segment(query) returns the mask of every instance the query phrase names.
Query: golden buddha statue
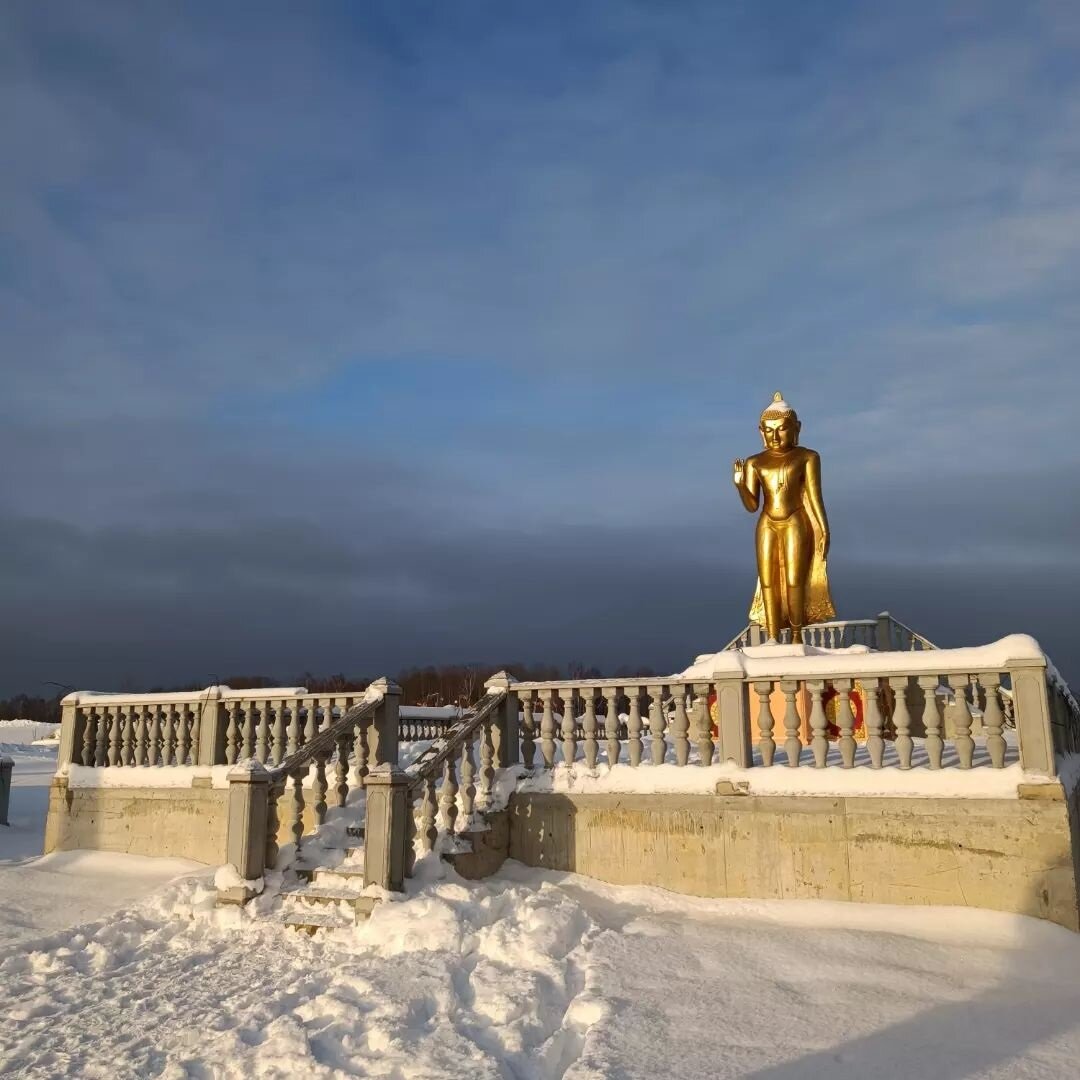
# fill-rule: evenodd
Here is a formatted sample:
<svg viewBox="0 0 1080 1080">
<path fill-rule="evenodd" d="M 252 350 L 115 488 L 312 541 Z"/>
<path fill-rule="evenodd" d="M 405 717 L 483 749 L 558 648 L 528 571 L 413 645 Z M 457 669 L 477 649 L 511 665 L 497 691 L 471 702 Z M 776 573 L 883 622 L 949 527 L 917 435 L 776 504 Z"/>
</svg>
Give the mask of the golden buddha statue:
<svg viewBox="0 0 1080 1080">
<path fill-rule="evenodd" d="M 795 411 L 777 391 L 771 404 L 762 414 L 759 427 L 765 450 L 751 457 L 734 461 L 733 481 L 746 511 L 753 513 L 762 508 L 756 531 L 758 584 L 749 615 L 750 621 L 764 625 L 769 641 L 778 641 L 783 629 L 790 628 L 793 642 L 800 643 L 804 626 L 836 617 L 829 589 L 826 563 L 830 540 L 829 526 L 821 495 L 819 453 L 798 445 L 801 424 Z"/>
</svg>

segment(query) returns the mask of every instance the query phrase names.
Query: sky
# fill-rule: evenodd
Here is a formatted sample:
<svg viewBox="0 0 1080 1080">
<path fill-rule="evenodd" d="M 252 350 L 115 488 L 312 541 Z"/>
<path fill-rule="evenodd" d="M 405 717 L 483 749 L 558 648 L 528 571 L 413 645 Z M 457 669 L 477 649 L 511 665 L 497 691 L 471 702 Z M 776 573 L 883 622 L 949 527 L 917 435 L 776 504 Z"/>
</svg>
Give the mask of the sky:
<svg viewBox="0 0 1080 1080">
<path fill-rule="evenodd" d="M 0 27 L 0 692 L 52 693 L 47 681 L 100 689 L 211 681 L 229 672 L 378 674 L 429 663 L 518 661 L 678 670 L 743 627 L 754 584 L 753 525 L 731 485 L 731 460 L 760 450 L 757 419 L 776 389 L 800 411 L 803 443 L 819 451 L 832 535 L 830 578 L 841 617 L 864 618 L 886 609 L 942 646 L 982 643 L 1014 631 L 1034 634 L 1074 684 L 1080 682 L 1080 5 L 1073 3 L 498 3 L 134 4 L 8 1 Z"/>
</svg>

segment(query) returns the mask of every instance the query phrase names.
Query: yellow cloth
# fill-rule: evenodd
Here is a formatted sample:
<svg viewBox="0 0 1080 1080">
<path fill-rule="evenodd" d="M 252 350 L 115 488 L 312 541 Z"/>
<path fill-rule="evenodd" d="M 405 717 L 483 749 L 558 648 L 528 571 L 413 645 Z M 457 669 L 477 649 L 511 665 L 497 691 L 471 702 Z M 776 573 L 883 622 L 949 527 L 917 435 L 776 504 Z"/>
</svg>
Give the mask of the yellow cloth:
<svg viewBox="0 0 1080 1080">
<path fill-rule="evenodd" d="M 807 513 L 812 525 L 814 545 L 806 598 L 805 613 L 806 625 L 828 621 L 835 618 L 836 612 L 831 596 L 828 579 L 826 561 L 820 554 L 820 531 L 815 518 L 807 506 Z M 760 576 L 749 613 L 749 620 L 762 626 L 766 625 L 765 613 Z M 781 572 L 780 579 L 781 599 L 784 612 L 787 612 L 787 585 L 785 576 Z M 804 506 L 808 503 L 804 496 Z"/>
</svg>

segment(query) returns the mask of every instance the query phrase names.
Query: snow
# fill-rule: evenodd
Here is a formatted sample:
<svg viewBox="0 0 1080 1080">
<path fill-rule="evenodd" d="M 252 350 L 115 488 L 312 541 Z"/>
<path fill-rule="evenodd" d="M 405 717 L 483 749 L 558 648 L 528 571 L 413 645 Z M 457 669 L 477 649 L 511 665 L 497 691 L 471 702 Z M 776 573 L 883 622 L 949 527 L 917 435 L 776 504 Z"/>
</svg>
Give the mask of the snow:
<svg viewBox="0 0 1080 1080">
<path fill-rule="evenodd" d="M 730 763 L 706 767 L 644 764 L 634 769 L 624 764 L 590 770 L 580 760 L 570 769 L 563 766 L 522 778 L 515 789 L 519 791 L 590 794 L 595 793 L 716 793 L 718 784 L 724 782 L 749 795 L 766 795 L 842 797 L 901 797 L 1018 798 L 1018 785 L 1052 784 L 1056 781 L 1039 774 L 1024 771 L 1017 762 L 1000 769 L 982 767 L 966 770 L 950 767 L 939 770 L 886 768 L 875 770 L 864 764 L 849 770 L 831 767 L 819 770 L 809 767 L 790 769 L 782 764 L 771 768 L 740 769 Z"/>
<path fill-rule="evenodd" d="M 212 788 L 228 788 L 228 773 L 237 766 L 123 766 L 100 768 L 69 763 L 65 768 L 70 788 L 190 788 L 194 779 L 210 779 Z"/>
<path fill-rule="evenodd" d="M 53 740 L 59 737 L 60 724 L 33 721 L 26 719 L 15 719 L 13 720 L 0 720 L 0 748 L 7 747 L 30 745 L 39 740 Z M 9 752 L 5 749 L 0 752 Z"/>
<path fill-rule="evenodd" d="M 42 854 L 45 820 L 47 811 L 49 786 L 56 769 L 57 749 L 55 745 L 48 747 L 6 744 L 0 746 L 0 755 L 10 757 L 14 763 L 11 779 L 11 788 L 8 814 L 9 826 L 0 826 L 0 873 L 6 863 Z"/>
<path fill-rule="evenodd" d="M 21 861 L 0 861 L 0 955 L 11 956 L 14 945 L 23 947 L 46 934 L 66 929 L 91 919 L 99 919 L 152 893 L 171 880 L 194 871 L 206 872 L 206 866 L 188 860 L 92 851 L 67 851 Z"/>
<path fill-rule="evenodd" d="M 1080 938 L 1060 928 L 1021 917 L 967 909 L 910 908 L 803 901 L 700 900 L 648 888 L 615 887 L 509 863 L 496 878 L 469 884 L 436 860 L 427 859 L 407 901 L 384 903 L 356 930 L 323 931 L 310 939 L 235 909 L 213 909 L 208 875 L 181 879 L 127 909 L 4 952 L 0 972 L 9 1024 L 0 1027 L 0 1058 L 12 1075 L 106 1077 L 457 1077 L 579 1080 L 753 1077 L 772 1080 L 898 1080 L 902 1077 L 1034 1079 L 1073 1077 L 1080 1044 Z"/>
<path fill-rule="evenodd" d="M 764 679 L 785 676 L 807 678 L 849 677 L 861 674 L 936 674 L 955 671 L 969 673 L 1004 671 L 1014 661 L 1047 661 L 1038 643 L 1029 635 L 1016 634 L 1007 636 L 985 646 L 917 652 L 899 651 L 875 652 L 861 645 L 837 650 L 801 645 L 765 645 L 699 656 L 692 665 L 674 678 L 708 681 L 716 674 Z M 650 679 L 641 682 L 660 682 L 664 680 Z"/>
<path fill-rule="evenodd" d="M 215 908 L 214 871 L 185 861 L 79 851 L 11 863 L 0 850 L 0 980 L 7 1023 L 0 1026 L 0 1058 L 5 1076 L 44 1077 L 343 1077 L 354 1076 L 612 1080 L 757 1077 L 761 1080 L 898 1080 L 903 1077 L 1030 1080 L 1074 1077 L 1080 1043 L 1080 937 L 1044 922 L 974 909 L 896 907 L 805 901 L 704 900 L 647 888 L 618 887 L 507 863 L 497 877 L 467 883 L 436 858 L 421 859 L 407 899 L 388 900 L 355 930 L 322 931 L 311 939 L 284 929 L 274 895 L 281 875 L 269 875 L 267 894 L 243 908 Z M 47 790 L 56 754 L 24 751 L 16 769 L 16 796 Z M 45 805 L 16 804 L 33 824 L 39 852 Z"/>
</svg>

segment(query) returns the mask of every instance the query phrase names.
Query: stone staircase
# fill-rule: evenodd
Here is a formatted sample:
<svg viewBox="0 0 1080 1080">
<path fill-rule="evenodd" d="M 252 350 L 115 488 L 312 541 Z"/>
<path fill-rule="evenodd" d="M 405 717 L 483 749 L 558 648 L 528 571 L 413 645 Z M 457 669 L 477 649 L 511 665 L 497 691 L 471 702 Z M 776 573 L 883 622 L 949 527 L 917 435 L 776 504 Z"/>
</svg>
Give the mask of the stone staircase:
<svg viewBox="0 0 1080 1080">
<path fill-rule="evenodd" d="M 289 927 L 311 934 L 320 929 L 353 927 L 369 916 L 380 898 L 364 895 L 364 825 L 352 825 L 346 829 L 346 846 L 341 849 L 322 849 L 313 862 L 301 861 L 293 865 L 292 870 L 302 882 L 282 889 L 280 895 L 285 906 L 283 921 Z M 342 857 L 337 861 L 339 851 Z"/>
</svg>

